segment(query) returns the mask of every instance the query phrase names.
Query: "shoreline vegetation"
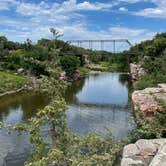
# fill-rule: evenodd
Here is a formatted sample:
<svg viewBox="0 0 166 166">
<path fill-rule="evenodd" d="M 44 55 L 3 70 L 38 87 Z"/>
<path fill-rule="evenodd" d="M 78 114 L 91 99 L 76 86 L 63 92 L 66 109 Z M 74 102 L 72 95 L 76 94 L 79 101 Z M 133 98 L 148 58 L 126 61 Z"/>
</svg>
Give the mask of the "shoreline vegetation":
<svg viewBox="0 0 166 166">
<path fill-rule="evenodd" d="M 20 90 L 25 88 L 25 87 L 28 83 L 29 82 L 28 77 L 24 76 L 20 76 L 12 73 L 6 72 L 4 72 L 0 71 L 0 97 L 6 94 L 9 94 L 14 92 L 15 91 L 20 91 Z"/>
<path fill-rule="evenodd" d="M 103 139 L 91 134 L 83 137 L 78 137 L 67 128 L 65 112 L 67 106 L 64 97 L 64 92 L 67 86 L 66 82 L 61 79 L 63 71 L 66 74 L 62 77 L 67 77 L 72 81 L 93 72 L 92 69 L 96 72 L 110 71 L 111 72 L 124 72 L 129 73 L 130 69 L 129 62 L 141 65 L 145 70 L 146 74 L 137 79 L 133 84 L 134 86 L 134 90 L 141 90 L 150 86 L 154 86 L 160 83 L 166 83 L 166 33 L 156 35 L 153 40 L 146 41 L 136 45 L 126 52 L 114 54 L 103 51 L 94 51 L 72 46 L 58 39 L 60 35 L 55 29 L 51 28 L 50 30 L 53 36 L 53 40 L 45 39 L 41 39 L 34 45 L 29 39 L 23 44 L 9 41 L 3 36 L 0 37 L 0 55 L 1 53 L 0 62 L 0 88 L 0 94 L 14 89 L 17 93 L 17 89 L 20 89 L 29 82 L 28 75 L 40 80 L 40 86 L 39 91 L 49 94 L 51 102 L 43 109 L 38 111 L 35 117 L 31 118 L 28 124 L 24 124 L 20 123 L 13 126 L 0 123 L 0 128 L 5 128 L 9 130 L 15 130 L 21 132 L 28 132 L 30 135 L 30 140 L 34 150 L 33 151 L 29 159 L 25 164 L 25 166 L 60 165 L 74 166 L 79 165 L 114 165 L 125 143 L 115 141 L 113 138 Z M 159 135 L 157 131 L 161 129 L 164 126 L 166 130 L 164 118 L 166 118 L 166 112 L 165 101 L 157 101 L 163 106 L 163 110 L 161 113 L 153 114 L 156 123 L 150 123 L 143 119 L 143 122 L 141 126 L 137 125 L 131 134 L 127 143 L 133 142 L 139 139 L 148 138 L 146 139 L 159 138 L 165 138 L 165 135 Z M 48 133 L 51 139 L 51 143 L 44 140 L 40 130 L 43 125 L 48 125 Z M 46 155 L 45 152 L 48 147 L 52 147 Z M 19 72 L 21 73 L 17 75 L 13 73 Z M 134 113 L 141 110 L 134 110 Z M 77 73 L 76 76 L 72 74 Z"/>
</svg>

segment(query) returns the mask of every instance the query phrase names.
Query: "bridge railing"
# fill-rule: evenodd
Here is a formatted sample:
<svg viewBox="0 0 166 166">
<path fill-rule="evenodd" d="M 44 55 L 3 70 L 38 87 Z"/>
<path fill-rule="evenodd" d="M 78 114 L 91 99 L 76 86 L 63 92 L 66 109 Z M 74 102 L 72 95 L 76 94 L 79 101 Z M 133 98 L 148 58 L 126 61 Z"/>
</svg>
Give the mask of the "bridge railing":
<svg viewBox="0 0 166 166">
<path fill-rule="evenodd" d="M 107 44 L 109 43 L 113 44 L 113 52 L 117 52 L 117 51 L 116 47 L 117 43 L 125 43 L 130 47 L 132 46 L 131 42 L 127 39 L 107 39 L 103 40 L 70 40 L 67 42 L 73 45 L 75 45 L 79 47 L 83 47 L 83 44 L 88 44 L 88 48 L 91 49 L 93 49 L 93 44 L 99 43 L 100 45 L 100 49 L 103 50 L 104 50 L 104 47 L 107 42 Z"/>
</svg>

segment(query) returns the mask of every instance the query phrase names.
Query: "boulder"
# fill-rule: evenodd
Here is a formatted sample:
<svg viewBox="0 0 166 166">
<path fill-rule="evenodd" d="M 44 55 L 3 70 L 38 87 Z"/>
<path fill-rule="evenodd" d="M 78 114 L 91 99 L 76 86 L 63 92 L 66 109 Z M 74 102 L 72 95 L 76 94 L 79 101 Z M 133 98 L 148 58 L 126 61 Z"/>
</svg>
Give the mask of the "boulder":
<svg viewBox="0 0 166 166">
<path fill-rule="evenodd" d="M 150 164 L 150 166 L 166 166 L 166 143 L 162 145 L 159 149 L 157 153 Z"/>
<path fill-rule="evenodd" d="M 76 71 L 68 73 L 62 72 L 64 73 L 61 73 L 60 79 L 65 81 L 69 81 L 70 82 L 75 81 L 81 78 L 82 76 L 80 72 L 81 71 L 76 70 Z"/>
<path fill-rule="evenodd" d="M 147 88 L 143 90 L 138 90 L 133 92 L 132 97 L 133 106 L 136 111 L 137 109 L 139 114 L 140 113 L 142 112 L 147 119 L 153 117 L 154 113 L 154 111 L 161 112 L 163 111 L 163 109 L 161 105 L 160 105 L 156 99 L 166 100 L 166 84 L 159 84 L 158 87 L 148 88 Z"/>
<path fill-rule="evenodd" d="M 152 156 L 156 153 L 157 149 L 153 142 L 149 140 L 143 139 L 138 140 L 135 144 L 137 146 L 140 151 L 139 150 L 139 155 L 144 156 Z"/>
<path fill-rule="evenodd" d="M 133 81 L 137 81 L 138 79 L 146 74 L 145 70 L 144 70 L 139 63 L 138 65 L 136 64 L 131 63 L 130 66 L 130 70 L 131 76 Z"/>
<path fill-rule="evenodd" d="M 139 140 L 134 144 L 130 144 L 125 146 L 123 150 L 123 157 L 121 162 L 121 166 L 166 166 L 166 139 L 154 139 L 150 140 L 142 139 L 140 140 Z"/>
<path fill-rule="evenodd" d="M 123 157 L 124 157 L 127 158 L 125 157 L 137 156 L 139 153 L 140 152 L 138 148 L 135 144 L 130 144 L 126 146 L 125 145 L 123 152 Z"/>
</svg>

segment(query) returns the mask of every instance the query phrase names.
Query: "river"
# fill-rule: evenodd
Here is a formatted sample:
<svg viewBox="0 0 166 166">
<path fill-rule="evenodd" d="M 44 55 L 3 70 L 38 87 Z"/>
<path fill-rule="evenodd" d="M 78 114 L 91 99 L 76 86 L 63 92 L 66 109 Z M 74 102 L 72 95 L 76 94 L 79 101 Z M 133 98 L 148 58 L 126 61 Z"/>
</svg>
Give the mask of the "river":
<svg viewBox="0 0 166 166">
<path fill-rule="evenodd" d="M 92 74 L 88 76 L 84 79 L 75 82 L 71 84 L 67 90 L 65 95 L 66 101 L 69 106 L 67 110 L 66 109 L 68 127 L 74 132 L 79 135 L 90 133 L 94 133 L 100 136 L 105 137 L 112 136 L 119 140 L 126 138 L 129 131 L 131 131 L 134 126 L 134 121 L 132 116 L 132 112 L 130 102 L 129 91 L 131 87 L 131 84 L 129 75 L 116 73 L 103 73 L 99 74 Z M 5 123 L 12 124 L 19 122 L 23 122 L 27 123 L 28 119 L 35 115 L 37 109 L 42 108 L 50 102 L 47 96 L 30 92 L 26 92 L 15 95 L 8 96 L 0 99 L 0 120 Z M 1 163 L 6 163 L 6 166 L 22 166 L 26 158 L 30 146 L 27 133 L 18 136 L 18 133 L 12 131 L 10 135 L 8 135 L 5 130 L 0 130 L 0 166 L 1 166 Z"/>
</svg>

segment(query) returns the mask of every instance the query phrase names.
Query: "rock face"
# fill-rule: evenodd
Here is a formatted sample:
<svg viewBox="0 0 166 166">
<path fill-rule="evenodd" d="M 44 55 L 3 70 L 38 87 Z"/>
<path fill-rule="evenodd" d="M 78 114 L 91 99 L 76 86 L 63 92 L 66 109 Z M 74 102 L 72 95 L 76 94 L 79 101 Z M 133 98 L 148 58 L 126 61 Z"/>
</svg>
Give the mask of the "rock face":
<svg viewBox="0 0 166 166">
<path fill-rule="evenodd" d="M 135 144 L 130 144 L 125 146 L 123 152 L 123 157 L 121 162 L 121 166 L 166 166 L 166 139 L 156 139 L 150 140 L 140 139 L 142 140 L 138 140 Z"/>
<path fill-rule="evenodd" d="M 166 84 L 159 84 L 158 87 L 154 88 L 147 88 L 143 90 L 134 91 L 132 95 L 132 101 L 134 109 L 134 110 L 138 110 L 136 117 L 139 119 L 139 113 L 143 113 L 144 117 L 150 120 L 153 120 L 153 117 L 154 111 L 161 112 L 162 112 L 162 108 L 158 103 L 156 100 L 157 97 L 157 99 L 166 100 Z"/>
<path fill-rule="evenodd" d="M 90 68 L 91 67 L 91 63 L 88 58 L 88 55 L 83 55 L 84 59 L 84 67 Z"/>
<path fill-rule="evenodd" d="M 66 74 L 65 72 L 61 73 L 60 79 L 65 81 L 69 81 L 70 82 L 78 80 L 83 77 L 79 71 L 77 70 L 71 73 Z"/>
<path fill-rule="evenodd" d="M 130 66 L 130 70 L 131 76 L 133 81 L 137 81 L 140 77 L 146 74 L 145 70 L 140 66 L 142 65 L 139 65 L 131 63 Z"/>
</svg>

